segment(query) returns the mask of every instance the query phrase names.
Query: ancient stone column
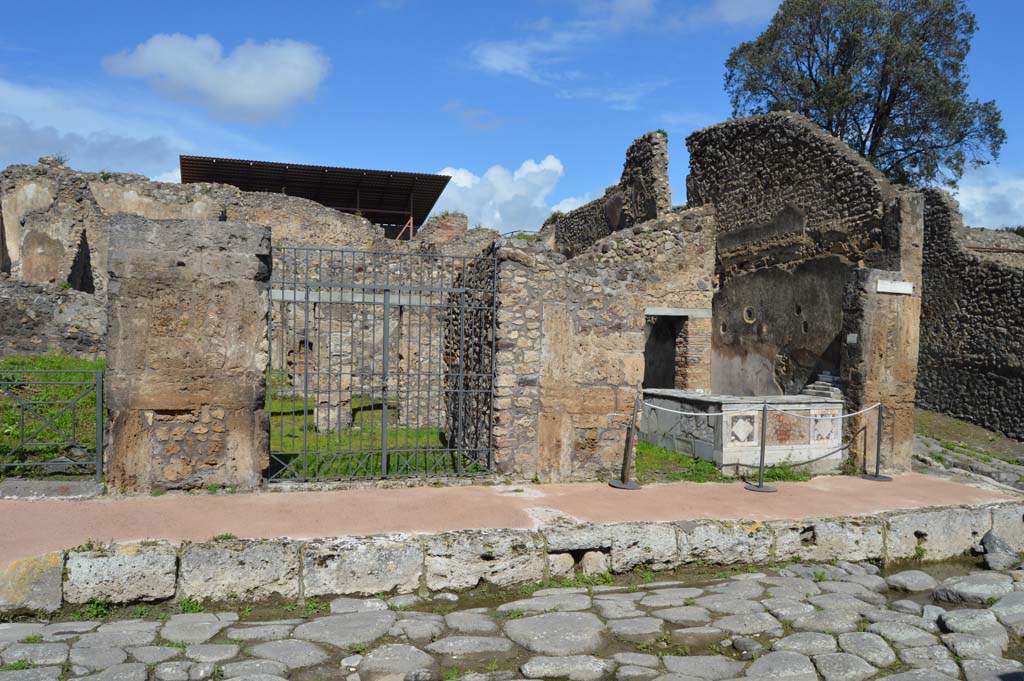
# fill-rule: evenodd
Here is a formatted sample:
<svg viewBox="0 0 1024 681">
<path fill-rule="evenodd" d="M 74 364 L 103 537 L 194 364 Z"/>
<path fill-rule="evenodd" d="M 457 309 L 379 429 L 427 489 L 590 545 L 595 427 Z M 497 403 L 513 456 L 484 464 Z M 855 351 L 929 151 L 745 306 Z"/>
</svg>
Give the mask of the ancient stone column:
<svg viewBox="0 0 1024 681">
<path fill-rule="evenodd" d="M 143 492 L 153 489 L 184 489 L 216 485 L 246 489 L 258 486 L 269 456 L 269 423 L 264 411 L 268 357 L 269 274 L 270 230 L 266 226 L 210 221 L 157 221 L 121 214 L 111 219 L 109 254 L 109 331 L 105 396 L 110 421 L 106 468 L 111 486 L 124 491 Z"/>
</svg>

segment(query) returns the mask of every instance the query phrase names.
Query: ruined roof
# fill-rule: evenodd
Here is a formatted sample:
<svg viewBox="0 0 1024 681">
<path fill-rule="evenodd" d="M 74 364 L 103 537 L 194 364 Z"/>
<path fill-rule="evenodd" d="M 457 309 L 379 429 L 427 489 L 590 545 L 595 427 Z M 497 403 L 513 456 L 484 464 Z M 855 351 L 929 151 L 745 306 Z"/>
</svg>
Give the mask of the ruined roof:
<svg viewBox="0 0 1024 681">
<path fill-rule="evenodd" d="M 181 155 L 180 162 L 182 183 L 218 183 L 232 185 L 244 191 L 278 193 L 305 198 L 347 213 L 359 213 L 375 224 L 402 225 L 412 216 L 414 226 L 421 226 L 451 178 L 445 175 L 361 169 Z"/>
</svg>

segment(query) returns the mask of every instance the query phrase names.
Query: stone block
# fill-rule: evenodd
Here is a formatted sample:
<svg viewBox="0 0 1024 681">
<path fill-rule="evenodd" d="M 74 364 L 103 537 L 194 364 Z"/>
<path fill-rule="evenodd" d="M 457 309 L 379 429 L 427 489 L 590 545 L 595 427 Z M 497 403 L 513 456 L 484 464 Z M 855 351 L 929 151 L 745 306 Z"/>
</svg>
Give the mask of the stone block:
<svg viewBox="0 0 1024 681">
<path fill-rule="evenodd" d="M 923 550 L 924 560 L 941 560 L 962 555 L 979 544 L 983 535 L 992 527 L 992 511 L 988 508 L 950 508 L 931 511 L 914 511 L 898 512 L 889 516 L 886 521 L 886 559 L 893 560 L 915 557 Z"/>
<path fill-rule="evenodd" d="M 1024 552 L 1024 504 L 1008 504 L 992 508 L 992 531 L 1005 540 L 1016 552 Z"/>
<path fill-rule="evenodd" d="M 212 601 L 238 599 L 248 601 L 277 597 L 292 599 L 299 596 L 300 544 L 296 542 L 261 540 L 215 540 L 210 542 L 185 545 L 182 552 L 178 584 L 178 597 Z"/>
<path fill-rule="evenodd" d="M 617 573 L 627 572 L 640 566 L 647 566 L 656 570 L 672 569 L 681 563 L 676 525 L 668 523 L 636 522 L 611 525 L 609 529 L 612 535 L 611 558 L 611 570 Z"/>
<path fill-rule="evenodd" d="M 423 571 L 423 549 L 419 539 L 413 535 L 393 534 L 368 537 L 346 537 L 308 542 L 303 553 L 303 583 L 305 596 L 334 595 L 370 595 L 389 592 L 409 593 L 418 589 Z"/>
<path fill-rule="evenodd" d="M 534 531 L 513 529 L 486 529 L 447 532 L 427 538 L 425 563 L 426 585 L 430 590 L 459 589 L 471 588 L 482 582 L 502 586 L 543 580 L 544 576 L 546 556 L 541 536 Z"/>
<path fill-rule="evenodd" d="M 175 549 L 170 543 L 161 541 L 116 545 L 108 548 L 95 550 L 72 550 L 67 553 L 64 598 L 67 603 L 85 603 L 92 599 L 107 600 L 113 603 L 127 603 L 139 601 L 154 601 L 174 597 L 177 568 L 177 558 Z"/>
<path fill-rule="evenodd" d="M 62 552 L 52 552 L 43 555 L 17 560 L 9 564 L 0 575 L 0 613 L 56 612 L 62 605 L 62 571 L 64 564 L 64 556 Z"/>
<path fill-rule="evenodd" d="M 760 522 L 737 522 L 689 521 L 676 524 L 680 531 L 679 542 L 681 563 L 701 562 L 717 565 L 766 562 L 771 556 L 773 540 L 772 534 L 768 526 Z"/>
<path fill-rule="evenodd" d="M 840 560 L 857 561 L 879 559 L 884 554 L 882 523 L 869 520 L 810 520 L 802 522 L 784 521 L 769 524 L 775 536 L 774 559 L 778 561 L 793 560 L 818 561 L 822 562 Z"/>
</svg>

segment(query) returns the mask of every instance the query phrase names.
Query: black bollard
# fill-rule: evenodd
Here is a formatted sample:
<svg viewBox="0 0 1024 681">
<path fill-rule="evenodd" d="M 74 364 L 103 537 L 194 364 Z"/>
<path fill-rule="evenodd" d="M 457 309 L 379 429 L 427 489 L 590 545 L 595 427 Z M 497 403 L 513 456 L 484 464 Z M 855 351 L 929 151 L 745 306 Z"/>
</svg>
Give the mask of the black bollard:
<svg viewBox="0 0 1024 681">
<path fill-rule="evenodd" d="M 767 403 L 762 404 L 760 448 L 760 458 L 758 472 L 758 483 L 755 485 L 748 482 L 745 485 L 745 489 L 749 491 L 770 493 L 778 491 L 775 487 L 764 485 L 764 478 L 766 443 L 767 417 L 768 410 Z"/>
</svg>

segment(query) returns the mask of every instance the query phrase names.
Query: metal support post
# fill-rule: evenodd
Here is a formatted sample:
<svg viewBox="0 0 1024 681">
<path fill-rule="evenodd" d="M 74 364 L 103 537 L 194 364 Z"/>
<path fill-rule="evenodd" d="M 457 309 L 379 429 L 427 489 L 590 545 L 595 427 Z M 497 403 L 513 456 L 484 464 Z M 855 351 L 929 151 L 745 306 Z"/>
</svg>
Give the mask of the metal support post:
<svg viewBox="0 0 1024 681">
<path fill-rule="evenodd" d="M 770 493 L 778 491 L 775 487 L 764 485 L 764 476 L 766 452 L 766 437 L 768 408 L 767 403 L 763 403 L 761 413 L 760 452 L 760 456 L 758 472 L 758 481 L 756 485 L 749 483 L 745 483 L 745 489 L 749 491 Z"/>
<path fill-rule="evenodd" d="M 875 470 L 874 474 L 866 474 L 862 476 L 865 479 L 884 482 L 892 481 L 892 477 L 880 474 L 880 468 L 883 433 L 883 408 L 881 402 L 877 406 L 878 410 L 876 428 L 876 453 Z"/>
<path fill-rule="evenodd" d="M 620 479 L 614 479 L 608 482 L 610 486 L 617 489 L 632 490 L 637 490 L 642 488 L 639 484 L 630 480 L 633 465 L 634 451 L 633 453 L 634 440 L 634 436 L 639 409 L 642 401 L 642 393 L 637 396 L 634 402 L 634 406 L 626 437 L 624 456 Z"/>
</svg>

